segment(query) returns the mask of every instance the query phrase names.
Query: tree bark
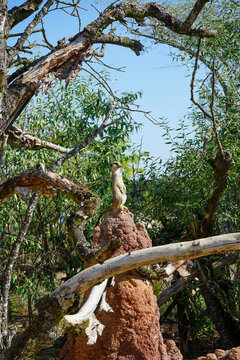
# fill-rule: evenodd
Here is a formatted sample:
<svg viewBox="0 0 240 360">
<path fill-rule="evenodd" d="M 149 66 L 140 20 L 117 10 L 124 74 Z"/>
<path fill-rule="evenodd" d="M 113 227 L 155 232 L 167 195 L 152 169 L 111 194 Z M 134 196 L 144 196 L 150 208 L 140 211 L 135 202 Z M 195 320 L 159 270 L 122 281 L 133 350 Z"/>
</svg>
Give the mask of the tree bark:
<svg viewBox="0 0 240 360">
<path fill-rule="evenodd" d="M 37 93 L 40 85 L 48 86 L 51 81 L 49 76 L 50 72 L 59 78 L 64 79 L 68 82 L 74 80 L 75 76 L 81 69 L 81 65 L 89 56 L 93 54 L 93 49 L 92 45 L 96 43 L 108 43 L 128 47 L 138 55 L 143 48 L 140 42 L 126 37 L 103 33 L 103 31 L 113 23 L 117 21 L 122 21 L 126 18 L 132 18 L 140 27 L 146 18 L 154 18 L 159 22 L 159 26 L 165 26 L 174 32 L 190 36 L 213 37 L 217 35 L 217 31 L 200 28 L 191 28 L 200 11 L 207 1 L 205 0 L 198 0 L 195 5 L 192 11 L 184 22 L 169 14 L 167 10 L 159 4 L 151 2 L 143 4 L 124 2 L 119 3 L 117 6 L 112 5 L 100 14 L 98 18 L 85 27 L 82 32 L 71 38 L 68 44 L 58 47 L 45 56 L 21 68 L 9 76 L 10 84 L 8 89 L 2 93 L 3 99 L 2 119 L 0 119 L 0 129 L 1 133 L 6 132 L 17 118 L 21 112 L 26 106 L 33 95 Z M 35 27 L 47 12 L 49 8 L 52 4 L 52 0 L 48 0 L 33 20 L 27 27 L 15 46 L 9 52 L 8 57 L 9 65 L 11 66 L 15 56 L 20 52 L 24 43 L 33 31 Z M 20 13 L 22 17 L 27 16 L 27 11 L 31 12 L 28 1 L 23 8 L 19 7 L 12 10 L 9 15 L 10 27 L 18 21 L 17 17 Z M 37 9 L 41 1 L 35 0 L 32 8 Z M 2 50 L 5 45 L 4 38 L 2 41 Z M 2 63 L 6 65 L 6 57 Z M 5 75 L 3 80 L 6 82 Z"/>
<path fill-rule="evenodd" d="M 3 99 L 6 88 L 7 82 L 6 77 L 7 63 L 6 42 L 6 37 L 7 15 L 7 0 L 2 0 L 0 6 L 0 135 L 1 133 L 1 129 L 4 123 L 3 104 Z"/>
<path fill-rule="evenodd" d="M 220 340 L 223 348 L 231 348 L 239 345 L 240 333 L 240 322 L 238 318 L 234 316 L 232 310 L 234 309 L 229 309 L 229 305 L 227 301 L 223 299 L 223 294 L 216 291 L 216 287 L 212 276 L 213 272 L 209 263 L 206 259 L 202 259 L 199 263 L 201 267 L 201 271 L 199 271 L 200 284 L 200 288 L 207 306 L 208 314 L 212 320 L 220 336 Z"/>
<path fill-rule="evenodd" d="M 44 195 L 48 197 L 54 195 L 55 191 L 58 191 L 62 193 L 66 196 L 70 198 L 77 204 L 82 206 L 83 202 L 85 202 L 89 208 L 89 212 L 96 209 L 100 204 L 100 199 L 91 192 L 84 186 L 80 187 L 81 186 L 75 184 L 71 181 L 64 177 L 50 171 L 44 172 L 45 171 L 37 168 L 41 164 L 37 164 L 36 168 L 27 171 L 19 174 L 8 180 L 0 185 L 0 204 L 15 193 L 19 193 L 24 195 L 29 193 L 32 191 Z"/>
<path fill-rule="evenodd" d="M 1 335 L 0 342 L 0 347 L 6 348 L 10 345 L 8 335 L 8 310 L 9 294 L 11 282 L 13 267 L 18 257 L 21 245 L 23 241 L 31 221 L 34 209 L 38 200 L 38 195 L 35 194 L 32 198 L 27 209 L 24 220 L 17 238 L 12 247 L 4 273 L 3 283 L 1 284 L 0 295 L 0 307 L 2 311 L 0 318 L 1 328 L 0 337 Z"/>
</svg>

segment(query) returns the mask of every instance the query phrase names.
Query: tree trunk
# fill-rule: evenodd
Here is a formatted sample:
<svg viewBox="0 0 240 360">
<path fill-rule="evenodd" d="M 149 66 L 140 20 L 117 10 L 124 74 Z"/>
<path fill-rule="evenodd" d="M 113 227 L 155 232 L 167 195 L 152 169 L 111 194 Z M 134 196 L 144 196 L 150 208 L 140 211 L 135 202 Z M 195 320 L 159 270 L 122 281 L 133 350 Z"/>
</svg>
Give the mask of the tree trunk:
<svg viewBox="0 0 240 360">
<path fill-rule="evenodd" d="M 1 0 L 0 5 L 0 136 L 1 134 L 1 129 L 3 121 L 3 107 L 2 109 L 3 101 L 3 96 L 5 91 L 6 85 L 6 63 L 7 59 L 6 52 L 6 34 L 7 12 L 7 0 Z"/>
<path fill-rule="evenodd" d="M 240 320 L 233 315 L 228 303 L 221 296 L 215 286 L 211 264 L 207 263 L 205 259 L 200 259 L 199 263 L 202 269 L 199 273 L 200 273 L 200 288 L 206 304 L 209 317 L 210 317 L 214 324 L 220 336 L 221 344 L 223 348 L 228 349 L 239 345 L 240 333 Z"/>
</svg>

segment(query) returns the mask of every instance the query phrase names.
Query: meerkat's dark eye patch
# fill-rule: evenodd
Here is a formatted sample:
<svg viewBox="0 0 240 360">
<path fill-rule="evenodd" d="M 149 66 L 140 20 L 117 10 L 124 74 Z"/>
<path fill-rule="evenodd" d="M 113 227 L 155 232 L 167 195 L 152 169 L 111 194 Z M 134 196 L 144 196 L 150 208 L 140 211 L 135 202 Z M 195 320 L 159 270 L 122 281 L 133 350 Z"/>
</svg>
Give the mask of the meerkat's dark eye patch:
<svg viewBox="0 0 240 360">
<path fill-rule="evenodd" d="M 109 165 L 112 166 L 121 167 L 121 164 L 118 162 L 114 162 Z"/>
</svg>

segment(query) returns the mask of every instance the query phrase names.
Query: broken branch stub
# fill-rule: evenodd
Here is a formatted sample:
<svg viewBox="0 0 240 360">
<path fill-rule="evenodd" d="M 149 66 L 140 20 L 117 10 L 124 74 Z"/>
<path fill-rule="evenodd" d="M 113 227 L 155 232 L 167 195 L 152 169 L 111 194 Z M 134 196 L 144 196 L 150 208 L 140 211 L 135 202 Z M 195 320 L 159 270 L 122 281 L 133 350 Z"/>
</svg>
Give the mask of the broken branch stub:
<svg viewBox="0 0 240 360">
<path fill-rule="evenodd" d="M 99 208 L 100 204 L 100 199 L 86 188 L 87 187 L 77 185 L 63 176 L 49 171 L 36 170 L 35 168 L 19 174 L 18 174 L 0 185 L 0 204 L 8 198 L 16 193 L 30 193 L 31 191 L 49 197 L 54 195 L 57 190 L 66 196 L 71 199 L 77 204 L 84 207 L 88 216 L 90 216 Z"/>
<path fill-rule="evenodd" d="M 14 194 L 20 194 L 23 199 L 32 192 L 40 194 L 50 198 L 52 196 L 58 191 L 74 201 L 77 204 L 81 206 L 77 210 L 69 216 L 67 220 L 67 231 L 78 253 L 81 260 L 90 263 L 88 264 L 101 263 L 108 259 L 117 248 L 121 245 L 121 241 L 113 241 L 103 248 L 93 249 L 91 245 L 86 239 L 84 235 L 84 228 L 87 221 L 97 211 L 102 201 L 94 194 L 85 187 L 77 185 L 63 176 L 50 171 L 44 172 L 42 164 L 38 164 L 39 170 L 35 168 L 19 174 L 8 180 L 0 185 L 0 204 Z"/>
</svg>

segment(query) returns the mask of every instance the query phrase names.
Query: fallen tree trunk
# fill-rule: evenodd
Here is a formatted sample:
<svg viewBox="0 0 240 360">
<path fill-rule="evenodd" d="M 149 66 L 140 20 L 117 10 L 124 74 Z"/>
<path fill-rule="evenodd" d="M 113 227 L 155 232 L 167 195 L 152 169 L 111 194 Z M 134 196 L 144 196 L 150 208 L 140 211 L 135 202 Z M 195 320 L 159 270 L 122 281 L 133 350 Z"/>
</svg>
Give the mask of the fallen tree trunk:
<svg viewBox="0 0 240 360">
<path fill-rule="evenodd" d="M 52 293 L 52 296 L 58 297 L 59 301 L 70 294 L 77 293 L 81 293 L 98 283 L 109 277 L 129 271 L 144 265 L 170 261 L 193 259 L 204 256 L 235 251 L 240 250 L 240 233 L 231 233 L 197 240 L 164 245 L 156 247 L 135 251 L 128 254 L 124 254 L 106 261 L 102 264 L 97 264 L 81 272 L 63 284 Z"/>
<path fill-rule="evenodd" d="M 34 359 L 35 354 L 42 348 L 48 346 L 64 331 L 69 331 L 68 326 L 63 318 L 66 313 L 66 309 L 72 305 L 75 294 L 84 292 L 96 284 L 114 275 L 120 274 L 147 264 L 151 264 L 168 261 L 173 261 L 187 259 L 192 259 L 204 256 L 240 250 L 240 233 L 232 233 L 191 241 L 172 244 L 149 248 L 122 255 L 108 260 L 102 264 L 98 264 L 86 269 L 67 281 L 55 290 L 50 296 L 43 298 L 38 306 L 38 315 L 29 328 L 24 332 L 15 337 L 10 348 L 5 355 L 6 360 Z M 55 306 L 48 306 L 53 303 Z M 60 331 L 55 331 L 60 327 Z M 80 327 L 79 331 L 83 331 Z"/>
</svg>

